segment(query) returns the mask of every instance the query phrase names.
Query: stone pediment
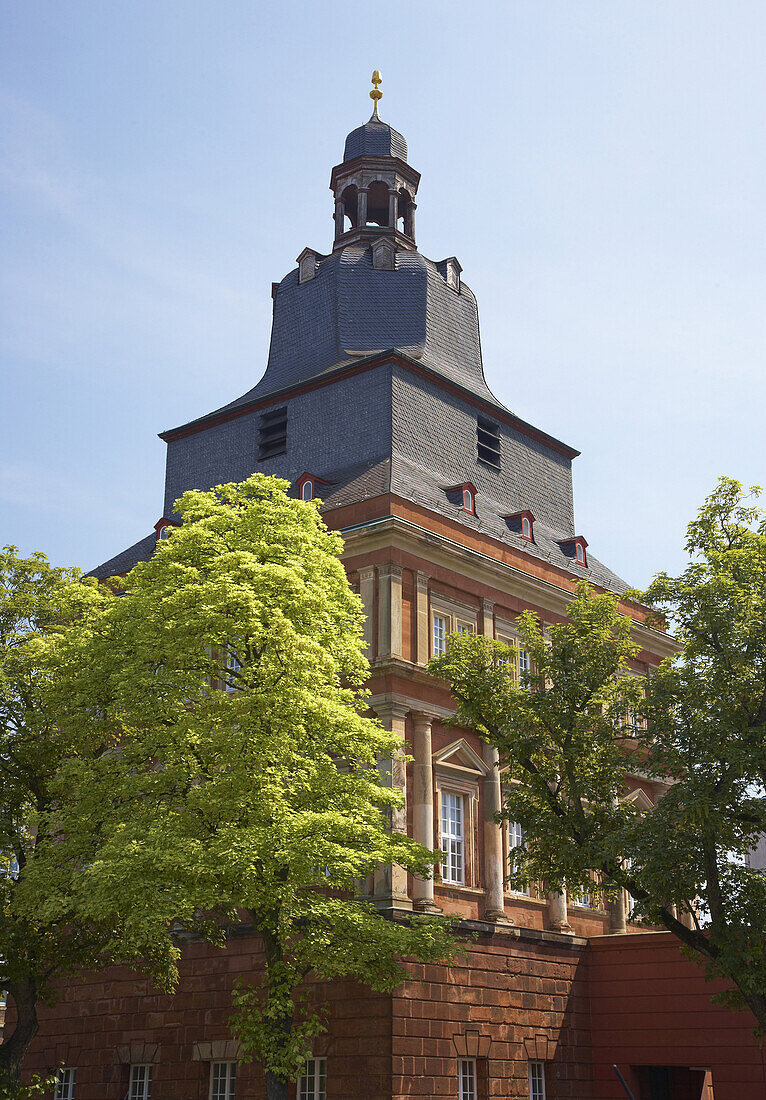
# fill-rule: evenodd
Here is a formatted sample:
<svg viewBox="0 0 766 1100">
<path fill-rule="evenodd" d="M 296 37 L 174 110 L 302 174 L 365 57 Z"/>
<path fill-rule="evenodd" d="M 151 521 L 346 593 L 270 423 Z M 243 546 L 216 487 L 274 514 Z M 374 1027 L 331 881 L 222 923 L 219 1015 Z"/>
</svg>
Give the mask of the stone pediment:
<svg viewBox="0 0 766 1100">
<path fill-rule="evenodd" d="M 488 774 L 490 768 L 462 737 L 433 754 L 433 767 L 448 768 L 461 774 L 482 777 Z"/>
</svg>

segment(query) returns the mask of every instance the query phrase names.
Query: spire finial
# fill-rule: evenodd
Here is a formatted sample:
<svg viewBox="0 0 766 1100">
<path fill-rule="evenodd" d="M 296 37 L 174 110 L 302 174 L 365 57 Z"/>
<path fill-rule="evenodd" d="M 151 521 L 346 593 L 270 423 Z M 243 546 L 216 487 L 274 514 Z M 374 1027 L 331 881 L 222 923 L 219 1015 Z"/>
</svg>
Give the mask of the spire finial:
<svg viewBox="0 0 766 1100">
<path fill-rule="evenodd" d="M 378 117 L 378 103 L 381 98 L 383 93 L 380 91 L 379 86 L 382 82 L 382 77 L 380 71 L 376 69 L 372 74 L 372 82 L 374 86 L 373 90 L 369 92 L 370 97 L 373 101 L 374 105 L 373 117 Z"/>
</svg>

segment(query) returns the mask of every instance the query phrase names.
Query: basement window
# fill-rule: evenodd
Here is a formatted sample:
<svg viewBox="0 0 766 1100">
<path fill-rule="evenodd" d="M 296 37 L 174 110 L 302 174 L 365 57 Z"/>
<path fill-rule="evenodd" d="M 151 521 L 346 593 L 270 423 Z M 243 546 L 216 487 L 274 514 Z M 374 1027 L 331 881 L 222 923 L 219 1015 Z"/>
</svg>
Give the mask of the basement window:
<svg viewBox="0 0 766 1100">
<path fill-rule="evenodd" d="M 477 452 L 478 460 L 499 470 L 501 468 L 500 453 L 499 426 L 492 421 L 479 417 L 477 421 Z"/>
<path fill-rule="evenodd" d="M 258 460 L 262 461 L 285 453 L 287 438 L 287 406 L 268 411 L 261 414 L 259 430 L 259 445 Z"/>
</svg>

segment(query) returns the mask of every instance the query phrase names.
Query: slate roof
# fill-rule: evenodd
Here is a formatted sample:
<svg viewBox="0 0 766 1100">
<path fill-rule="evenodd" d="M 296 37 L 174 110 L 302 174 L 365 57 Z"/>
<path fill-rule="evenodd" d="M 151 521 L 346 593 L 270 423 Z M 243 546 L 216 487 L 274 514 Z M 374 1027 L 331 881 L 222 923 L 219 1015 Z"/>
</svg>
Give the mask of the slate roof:
<svg viewBox="0 0 766 1100">
<path fill-rule="evenodd" d="M 95 577 L 100 580 L 129 572 L 137 562 L 149 560 L 155 548 L 157 539 L 156 532 L 152 531 L 152 533 L 84 575 Z"/>
<path fill-rule="evenodd" d="M 458 291 L 449 285 L 438 265 L 415 250 L 399 249 L 393 272 L 373 268 L 371 247 L 354 243 L 320 259 L 314 277 L 301 284 L 297 267 L 275 287 L 272 331 L 267 368 L 259 383 L 239 398 L 190 423 L 196 424 L 380 351 L 394 348 L 436 370 L 440 374 L 500 408 L 505 408 L 490 391 L 484 378 L 476 297 L 463 280 Z"/>
<path fill-rule="evenodd" d="M 349 133 L 345 142 L 343 162 L 347 162 L 361 156 L 390 156 L 407 162 L 407 144 L 404 136 L 384 122 L 374 113 L 368 122 Z"/>
</svg>

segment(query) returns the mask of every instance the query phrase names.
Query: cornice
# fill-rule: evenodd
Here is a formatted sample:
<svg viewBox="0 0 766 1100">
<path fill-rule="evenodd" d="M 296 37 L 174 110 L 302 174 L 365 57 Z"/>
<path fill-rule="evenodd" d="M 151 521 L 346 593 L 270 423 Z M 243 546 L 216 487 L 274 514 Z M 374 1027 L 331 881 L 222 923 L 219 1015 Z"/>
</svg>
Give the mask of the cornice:
<svg viewBox="0 0 766 1100">
<path fill-rule="evenodd" d="M 445 567 L 482 584 L 490 583 L 501 592 L 558 614 L 564 614 L 575 593 L 571 590 L 527 573 L 520 569 L 430 530 L 402 517 L 389 515 L 360 525 L 339 530 L 345 544 L 343 557 L 384 548 L 395 548 L 403 552 L 415 554 L 433 565 Z M 671 637 L 632 619 L 632 631 L 637 642 L 647 651 L 663 658 L 677 652 L 678 643 Z"/>
</svg>

